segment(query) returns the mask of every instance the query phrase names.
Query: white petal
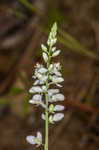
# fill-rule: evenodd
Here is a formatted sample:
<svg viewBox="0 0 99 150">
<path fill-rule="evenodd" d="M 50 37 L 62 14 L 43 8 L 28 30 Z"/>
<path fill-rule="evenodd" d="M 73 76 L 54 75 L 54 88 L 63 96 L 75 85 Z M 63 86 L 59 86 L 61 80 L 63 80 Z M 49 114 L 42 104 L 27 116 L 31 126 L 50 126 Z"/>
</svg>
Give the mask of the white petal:
<svg viewBox="0 0 99 150">
<path fill-rule="evenodd" d="M 64 101 L 64 95 L 62 94 L 55 94 L 57 95 L 53 95 L 52 98 L 53 101 Z"/>
<path fill-rule="evenodd" d="M 62 75 L 59 71 L 55 69 L 54 71 L 55 75 L 59 76 L 63 76 Z"/>
<path fill-rule="evenodd" d="M 46 82 L 47 78 L 46 74 L 45 76 L 44 74 L 40 80 L 43 82 Z"/>
<path fill-rule="evenodd" d="M 62 120 L 64 118 L 64 114 L 62 113 L 58 113 L 53 116 L 53 121 L 57 121 L 55 122 Z"/>
<path fill-rule="evenodd" d="M 54 94 L 55 94 L 59 93 L 59 89 L 49 89 L 48 91 L 48 95 L 51 96 Z"/>
<path fill-rule="evenodd" d="M 40 79 L 44 76 L 43 75 L 37 72 L 36 71 L 35 76 L 39 79 Z"/>
<path fill-rule="evenodd" d="M 41 95 L 37 94 L 33 96 L 32 99 L 36 101 L 41 101 L 42 97 Z"/>
<path fill-rule="evenodd" d="M 32 78 L 36 79 L 36 76 L 34 75 L 33 74 Z"/>
<path fill-rule="evenodd" d="M 46 53 L 43 52 L 43 58 L 46 63 L 48 61 L 48 57 Z"/>
<path fill-rule="evenodd" d="M 47 69 L 45 68 L 41 68 L 37 71 L 42 74 L 43 74 L 47 72 Z"/>
<path fill-rule="evenodd" d="M 56 111 L 60 111 L 64 110 L 64 106 L 60 105 L 56 105 L 53 110 Z"/>
<path fill-rule="evenodd" d="M 58 38 L 53 38 L 55 39 L 51 39 L 50 44 L 52 46 L 56 43 L 57 39 Z"/>
<path fill-rule="evenodd" d="M 34 104 L 41 104 L 42 96 L 38 94 L 37 94 L 33 96 L 31 100 L 29 100 L 29 103 Z"/>
<path fill-rule="evenodd" d="M 61 85 L 56 83 L 57 86 L 60 87 L 64 87 Z"/>
<path fill-rule="evenodd" d="M 60 83 L 64 81 L 64 79 L 62 77 L 52 76 L 50 77 L 53 83 Z"/>
<path fill-rule="evenodd" d="M 42 142 L 42 134 L 39 132 L 37 132 L 37 138 L 39 142 Z"/>
<path fill-rule="evenodd" d="M 41 87 L 37 86 L 33 86 L 29 91 L 31 93 L 41 93 L 42 91 Z"/>
<path fill-rule="evenodd" d="M 44 121 L 46 119 L 45 114 L 42 114 L 41 117 Z"/>
<path fill-rule="evenodd" d="M 42 67 L 42 65 L 38 63 L 37 63 L 35 67 L 35 68 L 40 69 L 38 68 Z"/>
<path fill-rule="evenodd" d="M 47 91 L 46 90 L 46 86 L 43 85 L 42 88 L 43 92 Z"/>
<path fill-rule="evenodd" d="M 34 141 L 35 137 L 33 136 L 27 136 L 26 139 L 28 143 L 32 144 L 36 144 L 35 139 Z"/>
<path fill-rule="evenodd" d="M 51 35 L 51 33 L 48 39 L 47 44 L 50 46 L 52 46 L 56 43 L 57 39 L 56 38 L 52 38 Z"/>
<path fill-rule="evenodd" d="M 52 57 L 55 57 L 59 55 L 61 51 L 59 50 L 55 51 L 52 55 Z"/>
<path fill-rule="evenodd" d="M 53 71 L 52 70 L 54 66 L 53 64 L 50 64 L 49 69 L 49 71 Z"/>
<path fill-rule="evenodd" d="M 55 67 L 59 70 L 61 70 L 61 66 L 59 62 L 57 63 L 55 63 Z"/>
<path fill-rule="evenodd" d="M 38 85 L 39 84 L 39 80 L 36 80 L 33 85 Z"/>
</svg>

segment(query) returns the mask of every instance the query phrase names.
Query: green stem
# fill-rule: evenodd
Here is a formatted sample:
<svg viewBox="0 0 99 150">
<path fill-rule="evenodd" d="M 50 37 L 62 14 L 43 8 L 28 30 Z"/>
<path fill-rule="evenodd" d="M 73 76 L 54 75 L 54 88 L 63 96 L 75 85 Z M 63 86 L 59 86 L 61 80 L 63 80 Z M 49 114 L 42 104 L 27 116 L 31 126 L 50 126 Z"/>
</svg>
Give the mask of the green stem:
<svg viewBox="0 0 99 150">
<path fill-rule="evenodd" d="M 46 116 L 45 127 L 45 150 L 48 150 L 48 91 L 46 94 L 46 113 L 45 111 Z M 48 84 L 46 82 L 46 86 L 48 86 Z"/>
<path fill-rule="evenodd" d="M 48 150 L 48 126 L 49 128 L 48 124 L 49 122 L 48 118 L 49 120 L 48 115 L 48 96 L 49 82 L 49 70 L 47 73 L 46 89 L 46 95 L 45 93 L 46 102 L 46 106 L 45 113 L 46 117 L 45 124 L 45 150 Z M 51 46 L 49 49 L 48 60 L 47 65 L 47 69 L 48 69 L 50 64 L 50 60 Z"/>
</svg>

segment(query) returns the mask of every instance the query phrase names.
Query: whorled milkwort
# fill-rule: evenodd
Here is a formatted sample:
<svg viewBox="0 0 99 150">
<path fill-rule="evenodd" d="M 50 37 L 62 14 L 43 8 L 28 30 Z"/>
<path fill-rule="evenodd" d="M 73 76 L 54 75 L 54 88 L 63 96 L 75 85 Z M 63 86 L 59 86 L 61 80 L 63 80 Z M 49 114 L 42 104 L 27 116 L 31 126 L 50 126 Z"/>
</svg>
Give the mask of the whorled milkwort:
<svg viewBox="0 0 99 150">
<path fill-rule="evenodd" d="M 56 47 L 54 46 L 57 40 L 56 33 L 57 35 L 57 25 L 58 24 L 54 23 L 51 29 L 51 31 L 48 38 L 47 45 L 41 44 L 42 54 L 45 64 L 45 66 L 41 64 L 37 63 L 35 67 L 35 71 L 33 76 L 32 76 L 35 80 L 32 87 L 31 87 L 29 91 L 33 96 L 31 100 L 29 101 L 31 104 L 35 104 L 36 106 L 40 106 L 44 108 L 45 113 L 42 114 L 41 117 L 44 121 L 45 119 L 45 144 L 42 143 L 42 134 L 39 132 L 37 132 L 37 136 L 36 137 L 31 135 L 26 137 L 27 142 L 28 142 L 31 144 L 35 144 L 38 146 L 43 145 L 45 148 L 45 150 L 48 150 L 48 125 L 49 123 L 53 124 L 63 119 L 64 118 L 64 114 L 57 111 L 62 111 L 64 110 L 64 106 L 60 105 L 55 105 L 55 103 L 60 101 L 64 101 L 64 95 L 60 93 L 60 90 L 58 89 L 51 89 L 51 85 L 55 85 L 59 87 L 62 87 L 61 82 L 65 81 L 64 80 L 60 71 L 61 70 L 61 66 L 59 62 L 57 63 L 51 63 L 51 58 L 55 57 L 59 55 L 61 51 L 56 49 Z M 44 99 L 45 97 L 45 101 Z"/>
</svg>

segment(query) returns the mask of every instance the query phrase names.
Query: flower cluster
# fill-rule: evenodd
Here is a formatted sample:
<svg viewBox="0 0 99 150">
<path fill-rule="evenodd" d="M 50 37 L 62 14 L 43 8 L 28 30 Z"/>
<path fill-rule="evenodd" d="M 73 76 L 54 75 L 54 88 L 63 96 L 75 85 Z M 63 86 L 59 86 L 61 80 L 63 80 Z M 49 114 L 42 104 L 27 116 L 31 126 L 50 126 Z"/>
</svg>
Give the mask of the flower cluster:
<svg viewBox="0 0 99 150">
<path fill-rule="evenodd" d="M 51 85 L 55 85 L 58 87 L 62 87 L 61 82 L 65 81 L 64 80 L 60 71 L 61 71 L 61 66 L 59 62 L 57 63 L 51 63 L 51 58 L 58 56 L 60 54 L 60 50 L 56 50 L 56 47 L 54 46 L 57 40 L 56 36 L 57 32 L 57 25 L 55 22 L 54 24 L 49 35 L 47 43 L 47 46 L 46 46 L 42 44 L 41 46 L 42 52 L 43 50 L 42 55 L 46 65 L 46 68 L 45 66 L 38 63 L 36 64 L 35 69 L 34 75 L 32 76 L 35 80 L 35 81 L 29 91 L 33 96 L 31 100 L 29 101 L 31 104 L 35 104 L 37 106 L 42 106 L 46 112 L 41 115 L 41 118 L 44 120 L 48 119 L 47 122 L 53 124 L 63 119 L 64 115 L 64 114 L 60 112 L 58 114 L 58 111 L 62 111 L 64 110 L 64 106 L 60 105 L 55 105 L 55 103 L 60 101 L 64 101 L 64 95 L 60 93 L 60 90 L 56 88 L 51 89 L 50 87 Z M 37 132 L 37 137 L 31 136 L 27 136 L 27 141 L 31 144 L 35 144 L 39 147 L 42 143 L 42 136 L 40 132 Z M 47 117 L 48 114 L 48 118 Z"/>
</svg>

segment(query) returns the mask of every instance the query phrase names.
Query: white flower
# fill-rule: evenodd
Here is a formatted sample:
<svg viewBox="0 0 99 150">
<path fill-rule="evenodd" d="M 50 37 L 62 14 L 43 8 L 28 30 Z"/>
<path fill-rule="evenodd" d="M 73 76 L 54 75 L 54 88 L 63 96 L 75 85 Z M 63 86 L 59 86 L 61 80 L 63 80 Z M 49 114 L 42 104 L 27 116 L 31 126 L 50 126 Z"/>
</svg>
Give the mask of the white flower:
<svg viewBox="0 0 99 150">
<path fill-rule="evenodd" d="M 42 65 L 38 63 L 35 65 L 35 68 L 39 69 L 40 67 L 41 69 Z"/>
<path fill-rule="evenodd" d="M 56 84 L 56 83 L 60 83 L 64 81 L 65 80 L 61 77 L 58 77 L 54 75 L 52 76 L 50 76 L 50 78 L 52 81 L 52 82 Z"/>
<path fill-rule="evenodd" d="M 59 62 L 54 64 L 57 69 L 60 70 L 61 70 L 61 66 Z"/>
<path fill-rule="evenodd" d="M 32 93 L 42 93 L 42 88 L 39 86 L 32 86 L 34 87 L 30 88 L 29 92 Z"/>
<path fill-rule="evenodd" d="M 36 144 L 35 140 L 35 136 L 27 136 L 26 139 L 28 143 L 32 144 Z"/>
<path fill-rule="evenodd" d="M 42 134 L 39 132 L 37 132 L 37 136 L 36 137 L 31 135 L 26 137 L 27 142 L 34 145 L 34 144 L 38 144 L 36 145 L 39 146 L 42 144 Z"/>
<path fill-rule="evenodd" d="M 31 100 L 29 100 L 29 103 L 34 104 L 36 104 L 38 107 L 40 105 L 44 108 L 46 108 L 46 106 L 43 102 L 42 100 L 42 96 L 38 94 L 37 94 L 33 96 Z"/>
<path fill-rule="evenodd" d="M 34 95 L 32 99 L 36 101 L 41 101 L 42 97 L 41 95 L 37 94 L 35 95 Z"/>
<path fill-rule="evenodd" d="M 50 113 L 54 113 L 56 111 L 60 111 L 64 110 L 64 106 L 60 105 L 53 106 L 55 105 L 51 104 L 49 106 L 49 111 Z"/>
<path fill-rule="evenodd" d="M 44 121 L 46 119 L 45 114 L 42 113 L 41 117 Z"/>
<path fill-rule="evenodd" d="M 45 83 L 47 79 L 47 76 L 45 75 L 44 74 L 40 80 Z"/>
<path fill-rule="evenodd" d="M 53 111 L 60 111 L 64 110 L 64 106 L 60 105 L 56 105 L 53 109 Z"/>
<path fill-rule="evenodd" d="M 52 57 L 55 57 L 59 55 L 61 51 L 59 50 L 55 51 L 52 55 Z"/>
<path fill-rule="evenodd" d="M 53 95 L 51 99 L 51 100 L 55 102 L 58 101 L 64 101 L 64 95 L 59 93 L 60 94 Z"/>
<path fill-rule="evenodd" d="M 39 84 L 39 80 L 37 80 L 32 84 L 34 85 L 38 85 Z"/>
<path fill-rule="evenodd" d="M 37 132 L 37 137 L 38 141 L 42 143 L 42 134 L 39 132 Z"/>
<path fill-rule="evenodd" d="M 47 72 L 47 69 L 43 67 L 38 70 L 38 72 L 42 74 L 43 74 Z"/>
<path fill-rule="evenodd" d="M 46 92 L 46 86 L 44 84 L 42 87 L 43 92 Z"/>
<path fill-rule="evenodd" d="M 58 71 L 60 70 L 59 63 L 54 63 L 56 64 L 50 64 L 49 69 L 48 69 L 50 73 L 51 74 L 55 74 L 57 76 L 61 76 L 61 73 Z"/>
<path fill-rule="evenodd" d="M 35 81 L 33 85 L 36 85 L 41 84 L 39 85 L 45 84 L 46 80 L 47 80 L 47 76 L 46 75 L 42 75 L 42 77 L 38 80 Z"/>
<path fill-rule="evenodd" d="M 52 71 L 56 76 L 61 76 L 61 73 L 54 67 Z"/>
<path fill-rule="evenodd" d="M 52 65 L 51 63 L 48 69 L 51 73 L 53 68 L 53 63 Z"/>
<path fill-rule="evenodd" d="M 62 120 L 64 118 L 64 114 L 62 113 L 56 113 L 53 117 L 53 121 L 57 122 L 58 121 Z"/>
<path fill-rule="evenodd" d="M 38 94 L 36 94 L 36 96 L 35 94 L 29 102 L 32 104 L 41 104 L 42 96 Z"/>
<path fill-rule="evenodd" d="M 62 85 L 56 83 L 56 84 L 58 87 L 62 87 Z"/>
<path fill-rule="evenodd" d="M 37 72 L 35 72 L 35 76 L 39 79 L 41 79 L 43 76 L 41 73 Z"/>
<path fill-rule="evenodd" d="M 46 63 L 48 61 L 48 57 L 46 53 L 43 52 L 43 58 Z"/>
<path fill-rule="evenodd" d="M 55 94 L 59 93 L 59 89 L 49 89 L 48 91 L 48 95 L 51 96 L 54 94 Z"/>
<path fill-rule="evenodd" d="M 47 47 L 43 44 L 41 44 L 41 47 L 43 51 L 47 52 Z"/>
</svg>

